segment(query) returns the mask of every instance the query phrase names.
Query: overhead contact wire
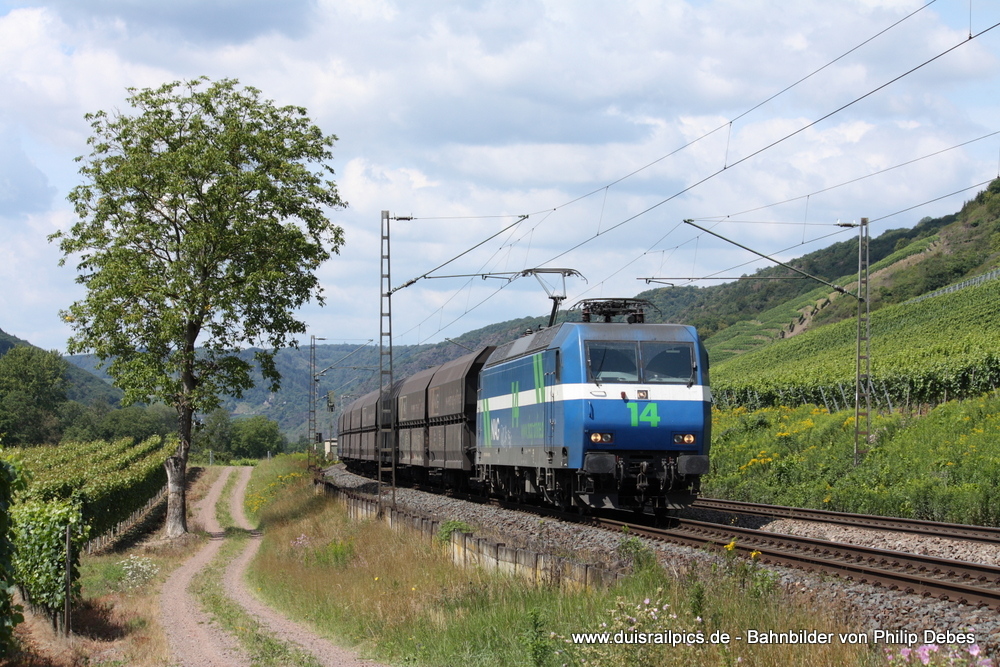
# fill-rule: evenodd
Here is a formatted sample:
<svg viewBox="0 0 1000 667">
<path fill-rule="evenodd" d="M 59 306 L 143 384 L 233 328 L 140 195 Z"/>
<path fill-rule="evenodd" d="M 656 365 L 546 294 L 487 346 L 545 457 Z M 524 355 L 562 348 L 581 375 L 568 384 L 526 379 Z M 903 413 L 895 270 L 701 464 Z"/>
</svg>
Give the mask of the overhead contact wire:
<svg viewBox="0 0 1000 667">
<path fill-rule="evenodd" d="M 728 222 L 739 222 L 739 221 L 728 219 L 734 216 L 747 214 L 804 199 L 831 191 L 835 189 L 886 173 L 890 171 L 914 164 L 921 161 L 989 138 L 1000 134 L 1000 129 L 981 136 L 919 157 L 858 177 L 802 195 L 784 200 L 724 215 L 697 217 L 691 219 L 698 220 L 719 220 L 724 219 Z M 998 177 L 1000 177 L 1000 163 L 998 163 Z M 769 222 L 769 224 L 783 224 L 778 222 Z M 830 223 L 811 223 L 824 225 Z M 791 224 L 802 224 L 800 223 L 787 223 Z"/>
<path fill-rule="evenodd" d="M 741 113 L 729 121 L 651 162 L 603 186 L 550 209 L 543 209 L 534 213 L 552 212 L 586 198 L 603 190 L 607 191 L 611 187 L 653 166 L 719 131 L 724 128 L 731 127 L 733 122 L 749 114 L 839 61 L 925 9 L 937 0 L 931 0 L 929 2 L 858 44 L 829 62 Z M 393 289 L 390 293 L 411 285 L 424 278 L 491 240 L 508 229 L 517 225 L 532 214 L 528 214 L 519 218 L 519 220 L 473 246 L 439 266 Z M 414 219 L 460 219 L 457 217 L 428 217 Z M 744 158 L 731 165 L 726 165 L 723 170 L 740 163 L 748 158 Z M 506 216 L 474 216 L 480 219 Z M 674 195 L 671 199 L 686 192 L 689 188 Z M 606 231 L 610 231 L 624 223 L 620 223 Z M 599 231 L 595 238 L 603 233 Z M 710 177 L 722 172 L 717 172 Z M 694 185 L 699 185 L 702 181 Z M 669 199 L 661 203 L 666 203 Z"/>
<path fill-rule="evenodd" d="M 563 208 L 620 183 L 699 142 L 727 127 L 731 129 L 733 123 L 765 105 L 841 60 L 917 14 L 936 2 L 938 0 L 931 0 L 922 6 L 893 23 L 812 72 L 806 75 L 746 110 L 714 129 L 709 131 L 662 156 L 648 163 L 601 187 L 579 196 L 551 209 L 543 209 L 539 212 Z"/>
<path fill-rule="evenodd" d="M 992 180 L 987 180 L 946 194 L 891 213 L 870 219 L 869 224 L 887 219 L 958 194 L 979 188 L 989 184 Z M 770 254 L 783 253 L 798 247 L 850 232 L 850 229 L 841 229 L 780 250 L 774 251 Z M 708 274 L 698 279 L 708 279 L 723 273 L 729 272 L 756 262 L 761 258 L 757 258 L 737 265 Z M 690 283 L 697 279 L 691 279 Z"/>
<path fill-rule="evenodd" d="M 618 228 L 652 211 L 703 184 L 734 167 L 747 161 L 805 131 L 865 99 L 966 44 L 972 39 L 977 38 L 999 26 L 998 22 L 974 35 L 970 40 L 963 41 L 953 46 L 832 111 L 734 162 L 727 168 L 720 169 L 706 176 L 653 205 L 627 218 L 603 231 L 588 238 L 549 259 L 546 263 L 551 262 L 583 246 L 597 238 Z"/>
<path fill-rule="evenodd" d="M 715 177 L 721 173 L 750 159 L 840 112 L 943 56 L 966 42 L 962 42 L 848 103 L 776 141 L 730 164 L 726 164 L 723 168 L 692 184 L 652 206 L 602 231 L 548 260 L 542 264 L 551 262 L 657 208 Z M 542 209 L 536 213 L 552 212 L 605 190 L 647 169 L 726 127 L 800 84 L 932 5 L 936 0 L 931 1 L 885 28 L 829 62 L 738 115 L 729 121 L 657 159 L 599 188 L 550 209 Z M 392 290 L 394 292 L 410 285 L 451 263 L 495 238 L 507 230 L 515 227 L 533 214 L 525 214 L 516 221 L 433 269 Z M 969 41 L 986 33 L 1000 25 L 997 23 L 973 35 L 970 28 Z M 502 217 L 506 216 L 474 216 L 479 218 Z"/>
</svg>

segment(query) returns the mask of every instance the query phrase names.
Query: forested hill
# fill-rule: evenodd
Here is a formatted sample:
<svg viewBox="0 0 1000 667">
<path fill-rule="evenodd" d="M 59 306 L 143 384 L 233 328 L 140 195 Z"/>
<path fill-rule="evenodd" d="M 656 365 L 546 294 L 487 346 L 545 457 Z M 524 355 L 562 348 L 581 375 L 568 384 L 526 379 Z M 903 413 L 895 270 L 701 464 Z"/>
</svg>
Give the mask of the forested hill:
<svg viewBox="0 0 1000 667">
<path fill-rule="evenodd" d="M 854 316 L 856 302 L 810 280 L 742 280 L 710 287 L 666 287 L 648 290 L 635 296 L 654 302 L 658 310 L 647 311 L 647 322 L 665 321 L 696 325 L 715 363 Z M 1000 251 L 1000 178 L 953 214 L 938 218 L 924 218 L 911 228 L 892 229 L 875 235 L 870 244 L 871 282 L 871 310 L 876 311 L 998 267 Z M 242 399 L 227 399 L 226 406 L 236 415 L 262 414 L 277 421 L 292 438 L 304 432 L 308 414 L 309 350 L 282 350 L 275 359 L 283 378 L 282 389 L 274 395 L 259 388 L 246 393 Z M 327 414 L 325 400 L 319 404 L 318 422 L 323 433 L 329 433 L 330 416 L 335 417 L 344 403 L 377 387 L 378 353 L 371 347 L 341 360 L 355 348 L 347 345 L 322 345 L 317 347 L 317 370 L 336 365 L 320 379 L 321 393 L 333 392 L 336 410 Z M 398 378 L 449 360 L 486 345 L 499 344 L 546 323 L 548 313 L 541 312 L 534 316 L 505 321 L 466 333 L 453 339 L 461 345 L 449 343 L 395 347 L 395 372 Z M 855 237 L 790 261 L 793 266 L 851 290 L 856 286 L 858 242 Z M 759 270 L 752 277 L 796 275 L 781 266 Z M 88 357 L 71 357 L 72 363 L 90 368 L 93 360 Z M 560 318 L 573 317 L 575 313 L 562 313 Z"/>
<path fill-rule="evenodd" d="M 18 345 L 30 345 L 30 343 L 9 334 L 0 329 L 0 357 L 11 348 Z"/>
<path fill-rule="evenodd" d="M 636 295 L 654 303 L 660 311 L 652 317 L 655 321 L 680 322 L 696 326 L 704 340 L 728 327 L 815 290 L 819 284 L 781 266 L 772 266 L 745 275 L 747 279 L 706 287 L 683 286 L 654 289 Z M 844 276 L 856 276 L 858 265 L 858 238 L 854 237 L 803 256 L 788 263 L 796 268 L 830 282 L 839 283 Z M 957 214 L 938 218 L 924 218 L 912 228 L 890 229 L 872 238 L 869 244 L 870 263 L 874 264 L 916 241 L 934 236 L 942 229 L 955 222 Z"/>
<path fill-rule="evenodd" d="M 121 391 L 105 382 L 101 378 L 74 364 L 69 364 L 65 372 L 66 388 L 66 395 L 68 399 L 78 401 L 82 403 L 104 402 L 110 405 L 117 405 L 122 395 Z M 16 346 L 36 347 L 29 342 L 9 334 L 0 329 L 0 356 L 4 355 L 12 348 Z"/>
</svg>

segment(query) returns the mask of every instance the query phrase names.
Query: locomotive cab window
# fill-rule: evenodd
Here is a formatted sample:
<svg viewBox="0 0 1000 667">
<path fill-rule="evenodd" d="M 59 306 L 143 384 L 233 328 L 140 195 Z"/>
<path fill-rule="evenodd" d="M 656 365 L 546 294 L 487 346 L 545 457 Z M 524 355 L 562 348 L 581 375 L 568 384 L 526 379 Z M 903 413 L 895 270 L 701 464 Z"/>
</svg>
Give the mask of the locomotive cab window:
<svg viewBox="0 0 1000 667">
<path fill-rule="evenodd" d="M 674 384 L 689 383 L 693 381 L 696 368 L 692 344 L 681 342 L 663 342 L 647 341 L 642 343 L 622 341 L 589 341 L 586 345 L 587 352 L 588 378 L 595 383 L 653 383 Z"/>
<path fill-rule="evenodd" d="M 632 342 L 600 341 L 592 341 L 587 344 L 588 375 L 591 380 L 599 383 L 634 382 L 638 381 L 638 368 L 637 345 Z"/>
<path fill-rule="evenodd" d="M 692 380 L 695 369 L 692 353 L 692 345 L 685 343 L 651 342 L 642 342 L 641 346 L 642 360 L 642 381 L 646 383 L 686 383 Z"/>
</svg>

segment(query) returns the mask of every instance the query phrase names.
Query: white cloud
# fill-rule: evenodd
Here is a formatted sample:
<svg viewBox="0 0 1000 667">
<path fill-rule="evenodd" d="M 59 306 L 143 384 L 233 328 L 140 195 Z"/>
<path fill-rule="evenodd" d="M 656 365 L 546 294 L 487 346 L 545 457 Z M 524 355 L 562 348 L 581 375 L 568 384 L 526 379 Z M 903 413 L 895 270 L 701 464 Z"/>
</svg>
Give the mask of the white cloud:
<svg viewBox="0 0 1000 667">
<path fill-rule="evenodd" d="M 374 0 L 299 2 L 239 13 L 231 0 L 187 1 L 153 9 L 135 0 L 34 0 L 0 15 L 0 123 L 5 149 L 0 157 L 0 201 L 12 201 L 0 233 L 15 231 L 5 251 L 20 253 L 3 277 L 13 287 L 3 296 L 1 328 L 39 335 L 44 346 L 57 347 L 65 332 L 53 315 L 73 294 L 73 270 L 59 268 L 43 231 L 72 220 L 64 194 L 79 181 L 72 158 L 86 152 L 85 112 L 123 107 L 126 86 L 144 87 L 200 75 L 239 78 L 280 103 L 303 105 L 324 132 L 336 134 L 336 180 L 351 209 L 333 214 L 348 236 L 343 253 L 321 269 L 329 306 L 303 310 L 311 329 L 327 338 L 376 334 L 380 210 L 422 219 L 393 226 L 393 279 L 408 280 L 453 257 L 516 219 L 516 214 L 533 213 L 523 224 L 446 267 L 449 273 L 523 269 L 548 261 L 582 270 L 591 283 L 571 288 L 577 293 L 632 294 L 647 287 L 635 279 L 668 266 L 705 274 L 747 261 L 742 252 L 678 226 L 685 217 L 728 215 L 792 199 L 753 214 L 762 220 L 819 221 L 890 213 L 995 175 L 997 142 L 984 142 L 826 192 L 819 191 L 998 129 L 996 124 L 997 41 L 974 39 L 951 54 L 740 165 L 735 162 L 857 98 L 968 36 L 968 12 L 936 4 L 748 115 L 739 115 L 921 6 L 919 0 L 853 1 L 834 8 L 827 3 L 730 0 L 607 3 L 547 0 L 469 3 Z M 465 311 L 497 289 L 496 282 L 425 280 L 399 293 L 399 317 L 415 338 L 455 334 L 494 321 L 549 309 L 538 285 L 517 280 L 477 309 Z M 767 253 L 813 237 L 778 226 L 733 225 L 733 234 Z M 897 227 L 958 209 L 961 195 L 885 223 Z M 976 5 L 974 31 L 1000 20 L 1000 8 Z M 461 317 L 445 334 L 436 330 Z M 23 214 L 35 222 L 17 228 Z"/>
<path fill-rule="evenodd" d="M 26 155 L 17 137 L 7 131 L 0 131 L 0 219 L 5 218 L 13 219 L 24 213 L 48 210 L 56 190 L 50 186 L 45 175 Z"/>
</svg>

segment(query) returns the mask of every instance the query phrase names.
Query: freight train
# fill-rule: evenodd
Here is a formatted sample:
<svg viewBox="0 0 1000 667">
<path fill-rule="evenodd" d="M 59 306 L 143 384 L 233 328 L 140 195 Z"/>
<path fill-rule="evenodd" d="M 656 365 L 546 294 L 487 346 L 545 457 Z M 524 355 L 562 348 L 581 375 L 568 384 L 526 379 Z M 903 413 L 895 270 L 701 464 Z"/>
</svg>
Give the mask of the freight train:
<svg viewBox="0 0 1000 667">
<path fill-rule="evenodd" d="M 388 392 L 389 410 L 383 410 L 381 392 L 376 390 L 347 405 L 339 420 L 340 457 L 351 469 L 374 474 L 395 452 L 397 473 L 419 482 L 434 483 L 453 489 L 473 489 L 523 501 L 541 501 L 565 508 L 608 508 L 663 512 L 690 504 L 699 489 L 700 477 L 709 471 L 711 416 L 708 356 L 693 327 L 671 324 L 647 324 L 635 299 L 589 301 L 583 309 L 582 322 L 566 322 L 531 332 L 505 345 L 485 348 L 394 383 Z"/>
</svg>

